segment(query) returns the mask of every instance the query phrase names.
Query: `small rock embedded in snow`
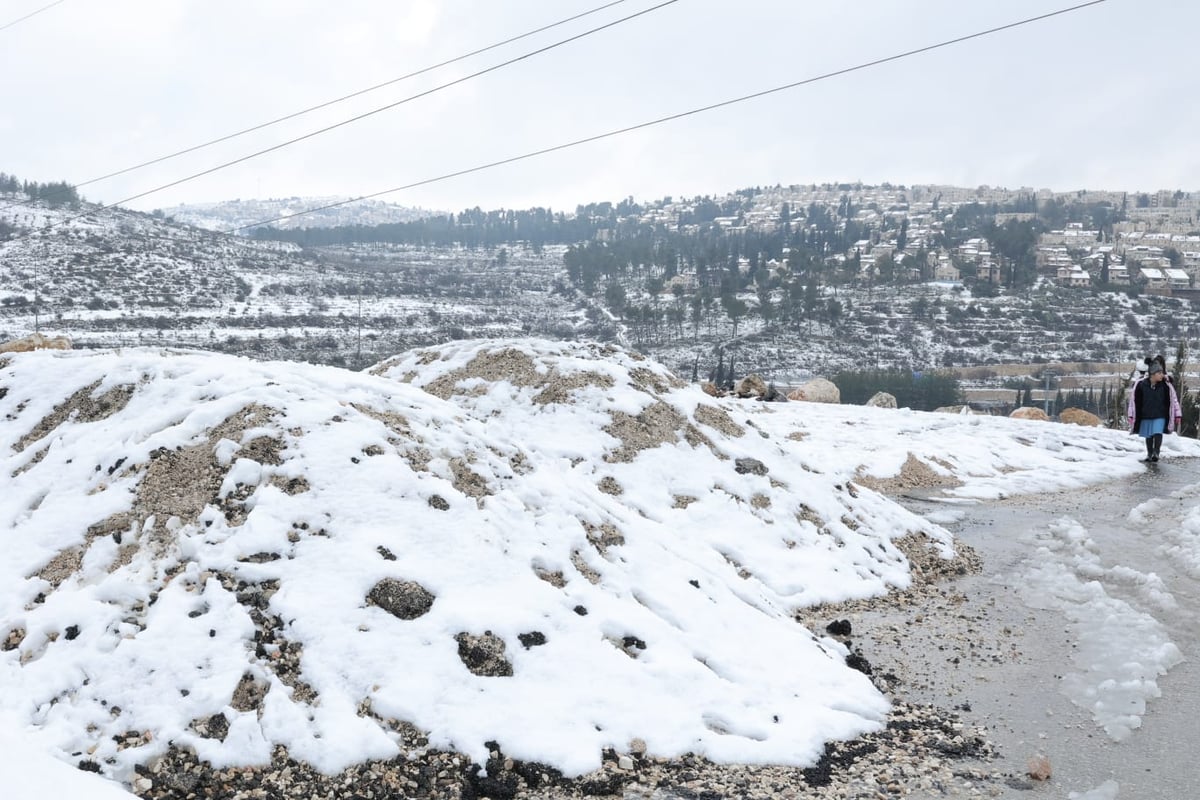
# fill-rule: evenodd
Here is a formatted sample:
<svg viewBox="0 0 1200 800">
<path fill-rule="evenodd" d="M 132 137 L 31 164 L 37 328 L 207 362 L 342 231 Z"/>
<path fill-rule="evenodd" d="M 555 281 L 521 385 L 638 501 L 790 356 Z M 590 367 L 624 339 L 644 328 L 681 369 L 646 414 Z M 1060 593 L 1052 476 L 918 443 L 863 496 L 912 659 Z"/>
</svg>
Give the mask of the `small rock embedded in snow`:
<svg viewBox="0 0 1200 800">
<path fill-rule="evenodd" d="M 766 475 L 769 469 L 759 460 L 751 458 L 739 458 L 735 460 L 735 471 L 740 474 Z"/>
</svg>

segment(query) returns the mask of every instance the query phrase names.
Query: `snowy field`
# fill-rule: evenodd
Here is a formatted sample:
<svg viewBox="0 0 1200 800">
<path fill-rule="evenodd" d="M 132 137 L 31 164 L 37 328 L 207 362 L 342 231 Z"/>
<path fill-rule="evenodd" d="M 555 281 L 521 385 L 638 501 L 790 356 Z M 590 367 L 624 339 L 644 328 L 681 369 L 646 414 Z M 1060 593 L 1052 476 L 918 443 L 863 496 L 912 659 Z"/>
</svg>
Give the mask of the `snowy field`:
<svg viewBox="0 0 1200 800">
<path fill-rule="evenodd" d="M 1118 431 L 988 417 L 798 403 L 771 404 L 711 398 L 654 363 L 616 347 L 523 340 L 467 342 L 405 353 L 364 372 L 185 351 L 45 352 L 0 356 L 0 548 L 0 714 L 4 736 L 124 783 L 175 746 L 218 765 L 261 765 L 277 744 L 325 772 L 406 753 L 405 725 L 424 731 L 429 747 L 455 750 L 484 765 L 491 740 L 507 755 L 578 775 L 598 767 L 603 749 L 668 756 L 697 753 L 717 762 L 812 765 L 828 742 L 880 730 L 890 703 L 864 675 L 846 665 L 847 647 L 792 620 L 799 608 L 881 595 L 912 584 L 911 559 L 954 557 L 954 540 L 943 526 L 906 509 L 887 496 L 914 484 L 963 502 L 1076 488 L 1143 471 L 1140 441 Z M 1051 604 L 1082 590 L 1050 563 L 1029 589 Z M 1045 544 L 1087 562 L 1080 536 L 1064 523 Z M 1200 456 L 1200 442 L 1169 437 L 1164 459 Z M 1180 555 L 1197 560 L 1194 518 L 1179 529 Z M 1116 736 L 1130 723 L 1119 715 L 1096 721 Z M 21 751 L 3 748 L 7 768 L 23 770 Z M 43 776 L 38 792 L 51 792 L 57 777 Z M 61 788 L 82 776 L 64 767 Z"/>
</svg>

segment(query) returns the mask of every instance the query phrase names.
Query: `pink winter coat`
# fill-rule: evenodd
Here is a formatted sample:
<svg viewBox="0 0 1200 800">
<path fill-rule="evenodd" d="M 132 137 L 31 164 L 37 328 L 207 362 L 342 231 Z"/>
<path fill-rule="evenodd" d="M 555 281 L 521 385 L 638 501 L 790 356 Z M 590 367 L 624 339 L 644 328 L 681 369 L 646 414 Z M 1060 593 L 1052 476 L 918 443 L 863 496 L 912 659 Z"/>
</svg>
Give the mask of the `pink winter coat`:
<svg viewBox="0 0 1200 800">
<path fill-rule="evenodd" d="M 1182 411 L 1174 385 L 1172 381 L 1164 379 L 1163 383 L 1167 386 L 1169 394 L 1170 411 L 1166 422 L 1166 429 L 1168 433 L 1177 429 L 1182 417 Z M 1136 432 L 1140 422 L 1136 400 L 1139 386 L 1142 382 L 1149 380 L 1148 376 L 1137 381 L 1130 387 L 1127 405 L 1127 417 L 1131 431 Z"/>
</svg>

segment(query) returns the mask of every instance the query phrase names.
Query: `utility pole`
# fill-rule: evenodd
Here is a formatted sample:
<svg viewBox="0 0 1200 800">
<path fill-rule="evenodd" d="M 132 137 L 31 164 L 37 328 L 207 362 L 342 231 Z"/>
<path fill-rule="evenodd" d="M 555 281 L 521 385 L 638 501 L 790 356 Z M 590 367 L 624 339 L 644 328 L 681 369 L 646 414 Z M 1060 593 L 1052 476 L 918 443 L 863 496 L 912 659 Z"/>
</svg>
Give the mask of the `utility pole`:
<svg viewBox="0 0 1200 800">
<path fill-rule="evenodd" d="M 358 297 L 357 298 L 358 307 L 357 316 L 357 341 L 355 369 L 362 369 L 361 347 L 362 341 L 362 275 L 360 270 L 358 277 L 357 290 Z"/>
<path fill-rule="evenodd" d="M 42 262 L 49 258 L 49 248 L 45 236 L 45 231 L 40 231 L 42 242 L 42 258 L 34 260 L 35 282 L 35 295 L 34 304 L 35 326 L 35 333 L 40 333 L 40 286 L 43 272 L 42 267 Z M 46 225 L 50 224 L 47 219 Z"/>
<path fill-rule="evenodd" d="M 1043 371 L 1045 383 L 1044 394 L 1044 411 L 1048 417 L 1049 415 L 1049 405 L 1050 399 L 1049 392 L 1051 380 L 1054 373 L 1050 368 Z"/>
</svg>

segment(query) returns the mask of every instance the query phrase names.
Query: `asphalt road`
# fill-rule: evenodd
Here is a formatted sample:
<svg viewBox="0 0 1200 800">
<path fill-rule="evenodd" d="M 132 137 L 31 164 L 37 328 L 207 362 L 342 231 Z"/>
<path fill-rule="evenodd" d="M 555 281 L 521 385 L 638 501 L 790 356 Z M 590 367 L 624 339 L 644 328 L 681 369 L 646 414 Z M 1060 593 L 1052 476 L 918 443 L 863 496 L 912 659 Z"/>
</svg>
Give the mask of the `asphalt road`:
<svg viewBox="0 0 1200 800">
<path fill-rule="evenodd" d="M 982 796 L 1098 800 L 1190 800 L 1200 797 L 1200 520 L 1195 534 L 1179 521 L 1200 504 L 1200 460 L 1167 459 L 1136 477 L 1084 489 L 974 505 L 910 501 L 915 510 L 934 515 L 983 557 L 983 573 L 954 581 L 928 608 L 863 618 L 864 647 L 880 666 L 894 668 L 909 698 L 959 709 L 962 722 L 983 727 L 999 752 L 991 767 L 1011 777 L 989 786 Z M 1039 754 L 1048 758 L 1053 776 L 1046 782 L 1026 781 L 1028 759 Z"/>
</svg>

